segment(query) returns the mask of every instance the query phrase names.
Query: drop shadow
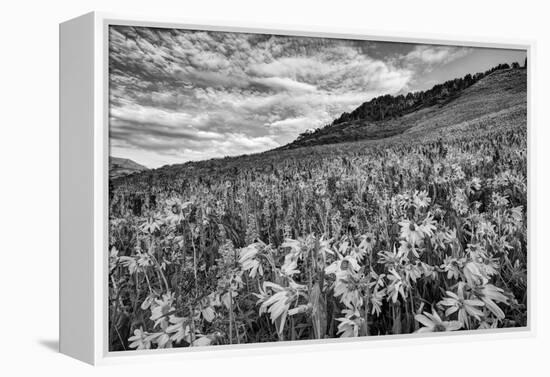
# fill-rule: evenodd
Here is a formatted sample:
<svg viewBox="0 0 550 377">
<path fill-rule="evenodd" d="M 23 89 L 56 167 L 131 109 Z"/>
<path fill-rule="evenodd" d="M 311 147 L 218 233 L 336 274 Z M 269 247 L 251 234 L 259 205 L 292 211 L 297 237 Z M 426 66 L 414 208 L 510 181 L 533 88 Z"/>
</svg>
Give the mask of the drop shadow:
<svg viewBox="0 0 550 377">
<path fill-rule="evenodd" d="M 45 348 L 49 349 L 50 351 L 58 353 L 59 351 L 59 341 L 57 340 L 39 340 L 38 343 Z"/>
</svg>

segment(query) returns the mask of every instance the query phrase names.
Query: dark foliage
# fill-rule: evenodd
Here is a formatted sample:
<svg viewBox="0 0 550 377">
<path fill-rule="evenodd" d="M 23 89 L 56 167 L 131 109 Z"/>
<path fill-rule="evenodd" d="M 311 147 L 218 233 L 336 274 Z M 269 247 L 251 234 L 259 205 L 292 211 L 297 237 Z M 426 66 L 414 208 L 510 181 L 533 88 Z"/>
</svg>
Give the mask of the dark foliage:
<svg viewBox="0 0 550 377">
<path fill-rule="evenodd" d="M 461 78 L 446 81 L 445 83 L 436 85 L 430 89 L 425 91 L 410 92 L 405 95 L 392 96 L 388 94 L 374 98 L 369 101 L 364 103 L 350 113 L 345 112 L 340 117 L 333 121 L 332 125 L 338 124 L 355 120 L 381 121 L 390 118 L 395 118 L 414 111 L 440 103 L 451 100 L 458 95 L 462 91 L 475 83 L 484 77 L 498 70 L 510 69 L 509 64 L 500 64 L 484 72 L 480 72 L 473 75 L 468 74 Z M 519 68 L 519 64 L 515 63 L 518 66 L 513 68 Z"/>
</svg>

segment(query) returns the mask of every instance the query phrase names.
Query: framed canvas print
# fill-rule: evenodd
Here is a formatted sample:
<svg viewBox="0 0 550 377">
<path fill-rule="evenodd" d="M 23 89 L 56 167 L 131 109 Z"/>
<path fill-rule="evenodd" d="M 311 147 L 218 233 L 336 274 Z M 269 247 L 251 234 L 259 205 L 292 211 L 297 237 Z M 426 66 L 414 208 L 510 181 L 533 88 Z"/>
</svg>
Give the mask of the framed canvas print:
<svg viewBox="0 0 550 377">
<path fill-rule="evenodd" d="M 229 25 L 199 25 L 177 21 L 137 19 L 91 13 L 60 25 L 60 217 L 60 347 L 63 352 L 92 364 L 155 355 L 174 357 L 203 357 L 211 351 L 246 353 L 277 349 L 376 346 L 376 340 L 389 339 L 394 342 L 432 341 L 457 335 L 474 338 L 531 333 L 529 222 L 529 119 L 530 43 L 442 40 L 341 30 L 288 29 Z"/>
</svg>

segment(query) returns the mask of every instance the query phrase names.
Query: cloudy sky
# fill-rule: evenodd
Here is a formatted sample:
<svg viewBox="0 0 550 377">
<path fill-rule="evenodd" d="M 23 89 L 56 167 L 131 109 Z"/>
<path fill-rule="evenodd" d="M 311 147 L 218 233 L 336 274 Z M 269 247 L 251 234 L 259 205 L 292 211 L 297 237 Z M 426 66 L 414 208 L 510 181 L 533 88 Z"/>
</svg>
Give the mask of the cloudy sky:
<svg viewBox="0 0 550 377">
<path fill-rule="evenodd" d="M 523 61 L 525 53 L 520 51 L 297 37 L 236 33 L 230 33 L 110 26 L 110 144 L 112 156 L 128 158 L 151 168 L 169 164 L 265 151 L 291 142 L 303 131 L 329 123 L 343 112 L 352 110 L 363 102 L 382 94 L 396 94 L 425 89 L 449 79 L 484 70 L 502 62 Z"/>
</svg>

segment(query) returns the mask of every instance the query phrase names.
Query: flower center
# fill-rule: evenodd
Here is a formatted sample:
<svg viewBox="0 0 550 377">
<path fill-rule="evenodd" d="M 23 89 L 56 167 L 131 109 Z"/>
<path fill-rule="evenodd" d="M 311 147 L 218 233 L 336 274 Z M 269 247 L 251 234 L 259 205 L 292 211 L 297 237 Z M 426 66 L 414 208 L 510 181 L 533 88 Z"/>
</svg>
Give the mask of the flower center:
<svg viewBox="0 0 550 377">
<path fill-rule="evenodd" d="M 445 326 L 444 326 L 441 324 L 436 324 L 434 327 L 434 332 L 445 332 L 446 330 Z"/>
<path fill-rule="evenodd" d="M 410 223 L 409 227 L 410 231 L 415 231 L 415 229 L 416 229 L 414 224 L 412 223 Z"/>
<path fill-rule="evenodd" d="M 342 271 L 343 270 L 347 270 L 349 263 L 349 261 L 347 260 L 343 260 L 340 267 Z"/>
</svg>

